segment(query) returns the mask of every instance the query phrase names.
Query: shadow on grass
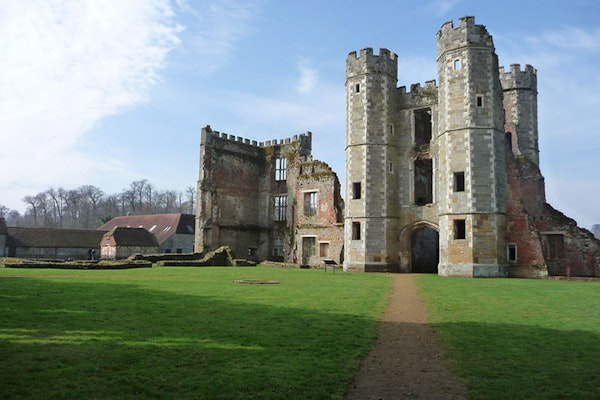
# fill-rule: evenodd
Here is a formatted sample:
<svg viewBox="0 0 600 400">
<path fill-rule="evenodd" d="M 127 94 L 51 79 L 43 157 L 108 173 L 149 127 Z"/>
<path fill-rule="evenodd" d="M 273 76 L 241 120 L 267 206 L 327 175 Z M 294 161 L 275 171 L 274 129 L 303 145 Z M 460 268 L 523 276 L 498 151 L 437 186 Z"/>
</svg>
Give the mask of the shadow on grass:
<svg viewBox="0 0 600 400">
<path fill-rule="evenodd" d="M 372 342 L 378 322 L 356 316 L 222 300 L 195 295 L 185 295 L 146 289 L 127 284 L 51 282 L 37 279 L 2 278 L 0 294 L 0 397 L 4 399 L 98 398 L 215 399 L 312 399 L 341 398 L 358 363 Z"/>
<path fill-rule="evenodd" d="M 468 383 L 470 396 L 476 399 L 600 399 L 600 335 L 591 332 L 575 330 L 571 331 L 550 329 L 525 325 L 501 324 L 463 323 L 442 323 L 433 325 L 449 345 L 449 352 L 455 361 L 454 365 L 459 373 Z"/>
</svg>

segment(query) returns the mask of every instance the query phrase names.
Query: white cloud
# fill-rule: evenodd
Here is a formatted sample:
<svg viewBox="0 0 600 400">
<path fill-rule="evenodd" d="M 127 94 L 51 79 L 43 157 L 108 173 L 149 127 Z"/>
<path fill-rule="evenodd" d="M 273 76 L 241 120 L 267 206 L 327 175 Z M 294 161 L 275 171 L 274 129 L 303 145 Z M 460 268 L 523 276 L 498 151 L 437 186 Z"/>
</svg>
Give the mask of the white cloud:
<svg viewBox="0 0 600 400">
<path fill-rule="evenodd" d="M 145 0 L 114 1 L 74 0 L 3 2 L 0 16 L 0 93 L 0 133 L 1 137 L 0 158 L 0 191 L 3 197 L 0 202 L 12 208 L 21 208 L 23 204 L 16 204 L 16 198 L 59 182 L 84 182 L 91 171 L 104 161 L 113 168 L 120 163 L 109 160 L 110 155 L 88 156 L 76 151 L 76 144 L 85 132 L 101 119 L 144 101 L 150 87 L 159 80 L 159 71 L 165 64 L 165 59 L 170 50 L 179 44 L 178 34 L 181 28 L 173 22 L 174 13 L 169 0 L 149 2 Z"/>
<path fill-rule="evenodd" d="M 318 72 L 316 68 L 311 67 L 307 59 L 301 59 L 299 62 L 297 67 L 300 73 L 300 77 L 297 88 L 297 91 L 302 94 L 306 94 L 310 92 L 317 83 L 318 81 Z"/>
</svg>

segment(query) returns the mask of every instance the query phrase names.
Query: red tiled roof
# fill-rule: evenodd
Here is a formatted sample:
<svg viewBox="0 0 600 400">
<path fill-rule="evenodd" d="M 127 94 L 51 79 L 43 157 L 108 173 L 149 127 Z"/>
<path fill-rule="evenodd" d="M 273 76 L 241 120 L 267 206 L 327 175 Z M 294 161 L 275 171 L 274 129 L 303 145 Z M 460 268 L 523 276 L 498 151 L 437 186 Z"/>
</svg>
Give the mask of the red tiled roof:
<svg viewBox="0 0 600 400">
<path fill-rule="evenodd" d="M 152 233 L 156 238 L 158 243 L 162 243 L 175 234 L 186 234 L 193 235 L 195 226 L 195 216 L 192 214 L 150 214 L 148 215 L 133 215 L 116 217 L 98 228 L 100 230 L 109 231 L 116 227 L 122 227 L 143 228 Z"/>
</svg>

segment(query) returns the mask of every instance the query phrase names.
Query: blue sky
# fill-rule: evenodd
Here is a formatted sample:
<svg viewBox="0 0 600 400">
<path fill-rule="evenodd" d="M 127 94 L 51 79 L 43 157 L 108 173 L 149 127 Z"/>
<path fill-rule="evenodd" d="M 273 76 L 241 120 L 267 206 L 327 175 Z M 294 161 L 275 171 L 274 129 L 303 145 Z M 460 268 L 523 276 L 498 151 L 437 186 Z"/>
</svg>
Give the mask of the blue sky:
<svg viewBox="0 0 600 400">
<path fill-rule="evenodd" d="M 283 138 L 308 131 L 313 132 L 313 156 L 330 164 L 344 183 L 345 103 L 344 95 L 345 61 L 348 53 L 366 47 L 387 48 L 399 55 L 399 86 L 436 79 L 435 34 L 444 22 L 471 14 L 492 33 L 501 65 L 532 64 L 538 71 L 539 130 L 542 172 L 545 176 L 548 201 L 584 227 L 600 222 L 598 160 L 600 149 L 600 2 L 593 0 L 506 0 L 499 2 L 460 0 L 422 1 L 301 1 L 103 0 L 0 0 L 0 188 L 0 204 L 23 212 L 22 196 L 61 186 L 69 189 L 93 183 L 109 194 L 120 192 L 134 180 L 147 179 L 160 189 L 182 190 L 197 183 L 201 127 L 209 124 L 215 130 L 258 141 Z"/>
</svg>

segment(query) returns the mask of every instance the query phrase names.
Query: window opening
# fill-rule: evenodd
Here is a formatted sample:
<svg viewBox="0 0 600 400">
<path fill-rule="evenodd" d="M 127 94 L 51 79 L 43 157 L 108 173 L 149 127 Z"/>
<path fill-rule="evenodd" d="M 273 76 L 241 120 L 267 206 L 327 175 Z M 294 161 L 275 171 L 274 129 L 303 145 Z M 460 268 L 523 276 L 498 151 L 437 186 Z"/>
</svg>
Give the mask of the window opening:
<svg viewBox="0 0 600 400">
<path fill-rule="evenodd" d="M 431 109 L 424 109 L 420 110 L 415 110 L 414 113 L 415 144 L 419 146 L 422 145 L 427 145 L 431 142 L 432 134 Z"/>
<path fill-rule="evenodd" d="M 510 243 L 507 246 L 507 258 L 509 262 L 516 262 L 517 260 L 517 249 L 516 244 Z"/>
<path fill-rule="evenodd" d="M 329 243 L 320 243 L 319 246 L 319 257 L 322 258 L 328 258 L 329 256 Z"/>
<path fill-rule="evenodd" d="M 355 91 L 356 93 L 360 93 L 360 83 L 356 83 L 358 84 L 355 84 Z"/>
<path fill-rule="evenodd" d="M 433 180 L 432 159 L 419 159 L 414 161 L 414 203 L 417 205 L 422 206 L 433 202 Z"/>
<path fill-rule="evenodd" d="M 458 220 L 454 220 L 454 239 L 466 239 L 466 222 L 463 218 Z"/>
<path fill-rule="evenodd" d="M 465 176 L 464 172 L 455 172 L 454 175 L 454 192 L 464 192 L 465 190 Z"/>
<path fill-rule="evenodd" d="M 304 212 L 306 216 L 313 216 L 317 214 L 318 199 L 318 195 L 317 192 L 308 192 L 304 194 Z"/>
<path fill-rule="evenodd" d="M 282 181 L 287 179 L 287 159 L 285 158 L 278 158 L 276 159 L 275 180 L 278 181 Z"/>
<path fill-rule="evenodd" d="M 394 163 L 390 161 L 389 163 L 388 170 L 391 173 L 395 172 L 394 171 L 393 164 Z"/>
<path fill-rule="evenodd" d="M 274 201 L 274 220 L 277 221 L 284 221 L 286 220 L 287 212 L 287 195 L 283 195 L 281 196 L 275 196 Z"/>
<path fill-rule="evenodd" d="M 353 199 L 360 199 L 361 197 L 361 182 L 354 182 L 352 186 Z"/>
<path fill-rule="evenodd" d="M 361 227 L 360 222 L 352 222 L 352 240 L 361 240 Z"/>
<path fill-rule="evenodd" d="M 460 59 L 455 59 L 457 60 L 454 60 L 453 67 L 455 71 L 456 69 L 456 71 L 461 69 L 461 63 Z"/>
<path fill-rule="evenodd" d="M 477 107 L 483 107 L 483 96 L 479 95 L 476 97 L 476 101 Z"/>
</svg>

